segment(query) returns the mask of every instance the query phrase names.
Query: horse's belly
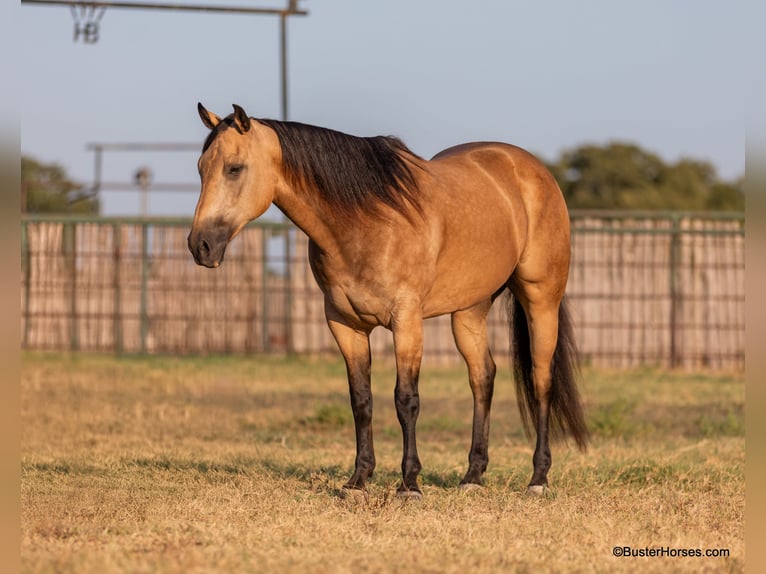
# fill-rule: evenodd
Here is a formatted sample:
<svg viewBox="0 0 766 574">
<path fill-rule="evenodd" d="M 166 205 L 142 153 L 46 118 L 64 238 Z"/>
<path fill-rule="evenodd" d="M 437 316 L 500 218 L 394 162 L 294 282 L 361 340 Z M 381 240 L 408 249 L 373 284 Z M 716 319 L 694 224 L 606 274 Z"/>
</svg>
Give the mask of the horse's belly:
<svg viewBox="0 0 766 574">
<path fill-rule="evenodd" d="M 518 262 L 518 255 L 507 251 L 490 256 L 475 254 L 442 262 L 438 267 L 439 272 L 431 289 L 423 301 L 423 317 L 432 317 L 471 307 L 489 298 L 504 286 Z"/>
</svg>

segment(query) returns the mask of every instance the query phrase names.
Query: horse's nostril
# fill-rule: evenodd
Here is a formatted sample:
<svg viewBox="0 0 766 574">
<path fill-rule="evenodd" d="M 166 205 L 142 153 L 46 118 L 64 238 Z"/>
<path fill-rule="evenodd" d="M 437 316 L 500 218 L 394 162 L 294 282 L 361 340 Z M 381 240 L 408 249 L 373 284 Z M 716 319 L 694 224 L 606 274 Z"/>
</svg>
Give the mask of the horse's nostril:
<svg viewBox="0 0 766 574">
<path fill-rule="evenodd" d="M 203 239 L 200 243 L 200 251 L 206 254 L 210 253 L 210 247 L 207 241 Z"/>
</svg>

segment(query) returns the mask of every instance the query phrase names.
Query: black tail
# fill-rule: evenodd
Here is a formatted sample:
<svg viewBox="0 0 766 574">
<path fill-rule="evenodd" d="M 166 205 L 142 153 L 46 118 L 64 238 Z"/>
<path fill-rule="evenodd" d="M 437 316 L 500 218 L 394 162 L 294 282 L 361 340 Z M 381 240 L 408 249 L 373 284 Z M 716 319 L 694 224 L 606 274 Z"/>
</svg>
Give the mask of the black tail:
<svg viewBox="0 0 766 574">
<path fill-rule="evenodd" d="M 551 385 L 549 427 L 552 439 L 571 436 L 582 451 L 586 451 L 589 435 L 576 382 L 579 371 L 579 362 L 572 324 L 565 297 L 559 308 L 558 339 L 551 366 Z M 532 379 L 532 362 L 527 317 L 518 299 L 509 292 L 508 306 L 511 334 L 511 341 L 514 376 L 520 413 L 527 437 L 531 437 L 531 429 L 536 428 L 538 412 Z"/>
</svg>

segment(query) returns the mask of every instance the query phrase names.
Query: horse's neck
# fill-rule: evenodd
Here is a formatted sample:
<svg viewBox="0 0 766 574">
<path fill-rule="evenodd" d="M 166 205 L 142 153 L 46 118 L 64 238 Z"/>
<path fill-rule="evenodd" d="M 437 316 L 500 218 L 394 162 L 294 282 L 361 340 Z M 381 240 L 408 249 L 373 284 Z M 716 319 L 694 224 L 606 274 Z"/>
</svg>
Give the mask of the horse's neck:
<svg viewBox="0 0 766 574">
<path fill-rule="evenodd" d="M 278 188 L 274 200 L 274 204 L 298 227 L 324 251 L 333 251 L 339 247 L 339 240 L 338 233 L 341 228 L 335 220 L 336 216 L 319 202 L 308 197 L 285 183 Z"/>
</svg>

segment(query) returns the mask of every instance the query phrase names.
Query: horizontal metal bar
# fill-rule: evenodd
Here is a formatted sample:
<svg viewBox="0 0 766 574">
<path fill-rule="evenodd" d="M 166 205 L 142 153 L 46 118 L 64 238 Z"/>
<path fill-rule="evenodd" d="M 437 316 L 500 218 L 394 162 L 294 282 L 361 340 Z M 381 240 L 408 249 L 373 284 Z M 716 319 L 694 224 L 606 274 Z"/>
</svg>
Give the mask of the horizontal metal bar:
<svg viewBox="0 0 766 574">
<path fill-rule="evenodd" d="M 620 350 L 595 349 L 582 354 L 585 360 L 590 359 L 604 359 L 639 360 L 641 365 L 648 365 L 654 360 L 659 360 L 664 363 L 671 358 L 666 351 L 662 350 L 640 352 L 627 352 Z M 687 352 L 680 359 L 682 363 L 713 362 L 713 361 L 734 360 L 738 362 L 744 361 L 744 353 L 735 351 L 729 352 L 721 352 L 711 353 L 703 351 Z M 640 365 L 633 365 L 634 368 Z"/>
<path fill-rule="evenodd" d="M 27 213 L 21 216 L 22 224 L 29 222 L 70 223 L 80 223 L 102 225 L 124 224 L 129 225 L 158 225 L 181 226 L 192 226 L 192 217 L 185 217 L 151 216 L 147 217 L 135 216 L 104 216 L 77 214 L 49 214 Z M 294 229 L 294 225 L 289 222 L 283 222 L 263 220 L 252 221 L 248 226 L 265 228 L 275 230 L 287 230 Z"/>
<path fill-rule="evenodd" d="M 744 221 L 745 217 L 744 212 L 736 211 L 675 211 L 653 210 L 626 210 L 604 209 L 569 209 L 570 220 L 589 218 L 626 220 L 624 219 L 663 220 L 675 221 L 686 219 L 721 220 L 729 220 Z"/>
<path fill-rule="evenodd" d="M 623 228 L 601 227 L 580 227 L 573 225 L 571 229 L 573 234 L 612 235 L 694 235 L 717 236 L 743 236 L 745 232 L 743 226 L 736 229 L 710 229 L 688 228 L 667 228 L 663 229 L 651 228 Z"/>
<path fill-rule="evenodd" d="M 147 188 L 147 191 L 162 192 L 200 192 L 200 183 L 150 183 Z M 144 191 L 140 185 L 130 182 L 100 182 L 98 186 L 100 192 L 120 191 L 118 192 L 126 191 L 139 192 Z"/>
<path fill-rule="evenodd" d="M 202 147 L 202 143 L 178 142 L 122 142 L 118 143 L 102 142 L 92 142 L 86 144 L 86 149 L 93 151 L 149 151 L 201 151 Z"/>
<path fill-rule="evenodd" d="M 69 222 L 101 225 L 124 224 L 134 225 L 151 224 L 186 225 L 191 225 L 192 219 L 189 217 L 167 217 L 163 216 L 155 217 L 125 216 L 104 216 L 81 214 L 58 214 L 29 213 L 21 215 L 22 222 L 34 222 L 65 223 Z"/>
<path fill-rule="evenodd" d="M 308 11 L 296 9 L 293 2 L 289 2 L 287 8 L 265 8 L 237 6 L 196 5 L 192 4 L 170 3 L 126 2 L 104 1 L 90 1 L 86 0 L 80 1 L 56 0 L 21 0 L 21 4 L 76 6 L 85 5 L 99 7 L 129 9 L 166 10 L 196 12 L 239 13 L 248 14 L 266 14 L 283 16 L 294 15 L 308 15 Z"/>
<path fill-rule="evenodd" d="M 639 293 L 624 291 L 596 292 L 579 291 L 577 292 L 568 292 L 567 297 L 572 300 L 579 300 L 620 301 L 628 301 L 650 303 L 666 303 L 670 297 L 669 293 Z M 745 300 L 744 290 L 739 294 L 716 295 L 696 292 L 686 293 L 682 296 L 685 301 L 704 301 L 708 300 L 715 301 L 742 302 Z M 742 270 L 742 265 L 737 268 Z"/>
</svg>

